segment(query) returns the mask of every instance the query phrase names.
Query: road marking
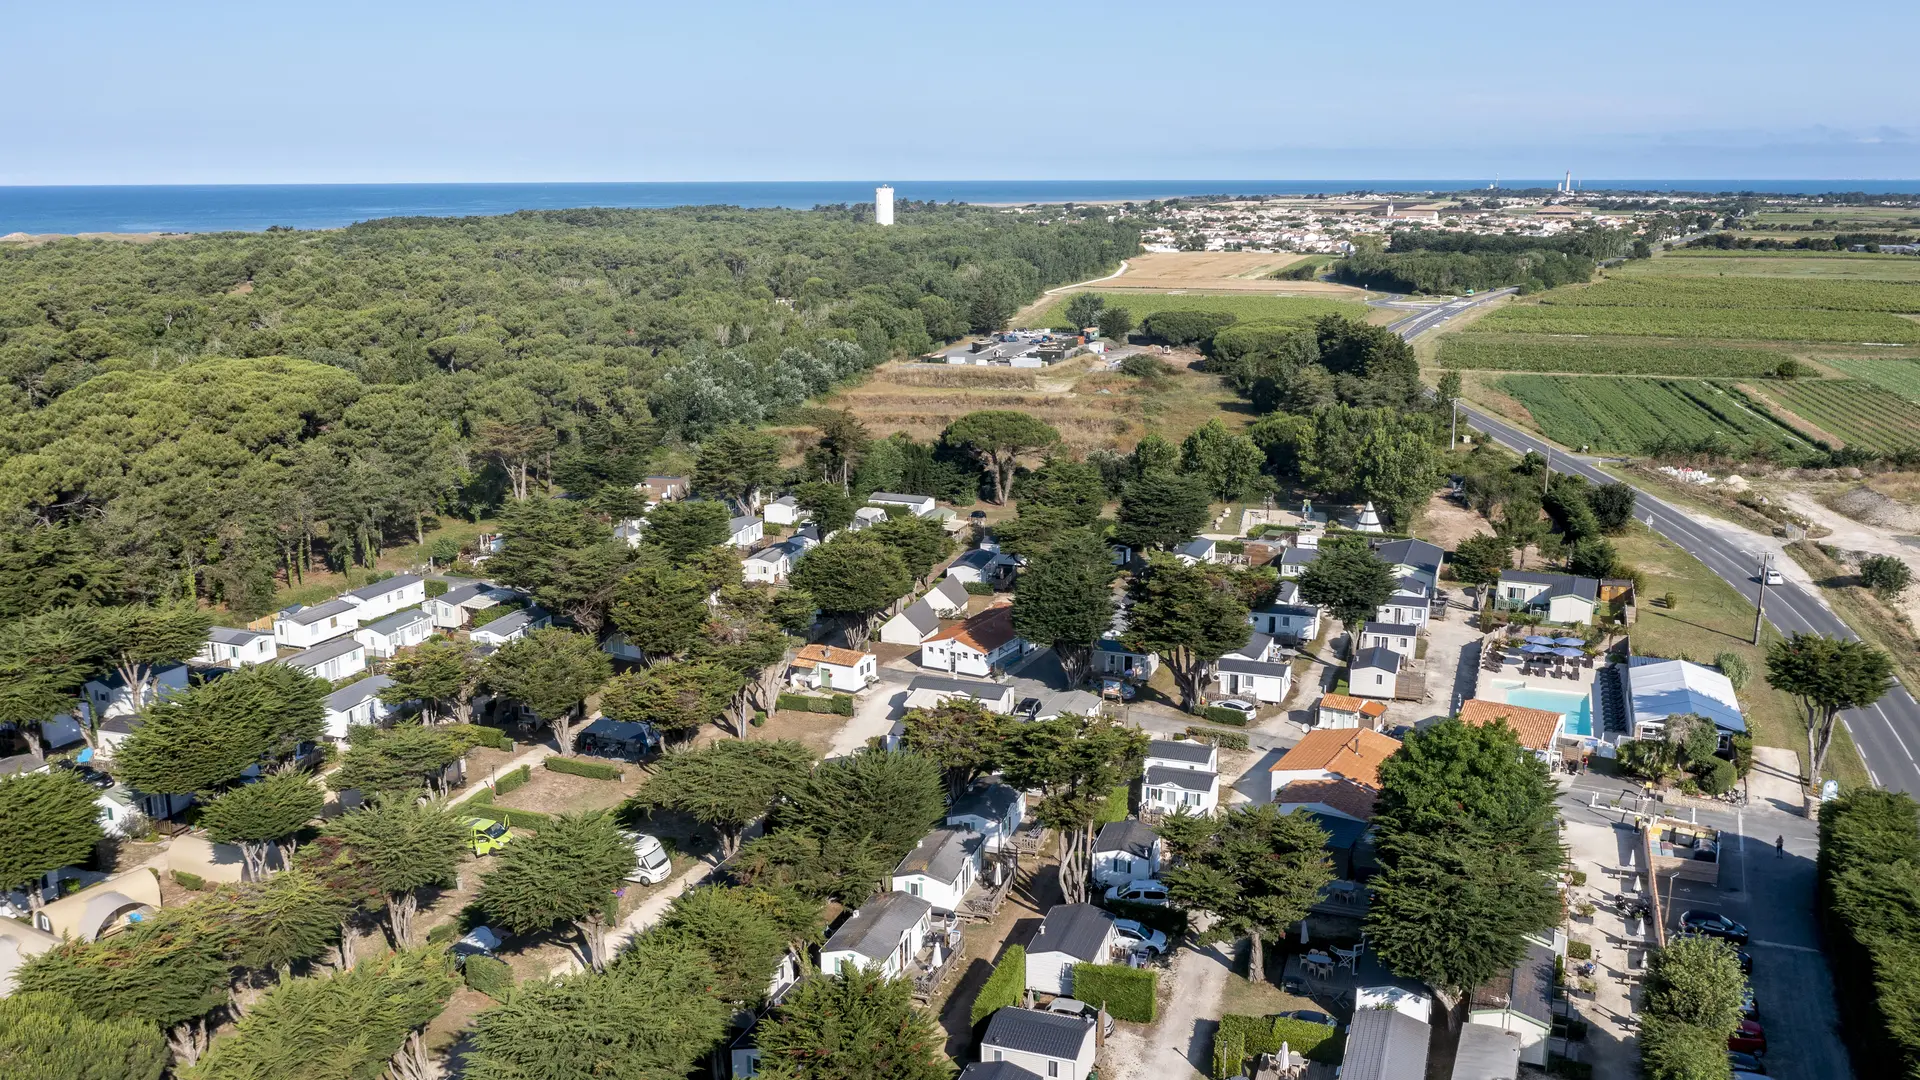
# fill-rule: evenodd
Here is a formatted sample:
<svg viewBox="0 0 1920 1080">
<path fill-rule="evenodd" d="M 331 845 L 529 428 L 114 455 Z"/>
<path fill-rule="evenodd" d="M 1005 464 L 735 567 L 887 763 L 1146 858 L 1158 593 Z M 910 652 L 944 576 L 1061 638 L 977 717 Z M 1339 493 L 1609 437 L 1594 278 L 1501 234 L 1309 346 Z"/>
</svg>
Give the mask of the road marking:
<svg viewBox="0 0 1920 1080">
<path fill-rule="evenodd" d="M 1786 950 L 1816 955 L 1822 955 L 1818 948 L 1800 945 L 1760 940 L 1750 940 L 1748 944 L 1752 946 L 1759 946 Z"/>
<path fill-rule="evenodd" d="M 1741 857 L 1741 893 L 1749 895 L 1747 876 L 1747 865 L 1748 861 L 1745 857 L 1745 844 L 1746 834 L 1744 828 L 1744 818 L 1742 810 L 1736 810 L 1736 828 L 1739 834 L 1738 850 Z"/>
</svg>

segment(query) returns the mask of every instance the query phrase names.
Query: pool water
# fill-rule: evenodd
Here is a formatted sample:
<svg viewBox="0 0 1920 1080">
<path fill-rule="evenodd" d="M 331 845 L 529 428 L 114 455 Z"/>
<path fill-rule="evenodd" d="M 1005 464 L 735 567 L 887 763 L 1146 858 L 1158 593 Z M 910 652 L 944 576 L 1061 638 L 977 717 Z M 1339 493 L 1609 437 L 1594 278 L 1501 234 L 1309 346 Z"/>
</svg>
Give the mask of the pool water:
<svg viewBox="0 0 1920 1080">
<path fill-rule="evenodd" d="M 1565 735 L 1569 737 L 1591 737 L 1593 733 L 1591 719 L 1591 707 L 1588 694 L 1523 687 L 1511 687 L 1505 690 L 1505 700 L 1508 704 L 1566 714 Z"/>
</svg>

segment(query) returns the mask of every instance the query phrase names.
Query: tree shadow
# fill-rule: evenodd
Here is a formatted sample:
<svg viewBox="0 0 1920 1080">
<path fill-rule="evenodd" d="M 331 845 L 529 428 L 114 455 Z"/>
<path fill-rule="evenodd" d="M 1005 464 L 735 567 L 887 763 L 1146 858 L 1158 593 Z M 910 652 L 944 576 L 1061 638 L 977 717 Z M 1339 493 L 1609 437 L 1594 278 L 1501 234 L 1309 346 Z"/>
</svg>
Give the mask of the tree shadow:
<svg viewBox="0 0 1920 1080">
<path fill-rule="evenodd" d="M 1642 617 L 1653 616 L 1668 619 L 1720 636 L 1743 643 L 1751 643 L 1748 636 L 1739 635 L 1714 627 L 1680 617 L 1667 610 L 1653 610 L 1649 608 L 1643 613 Z"/>
</svg>

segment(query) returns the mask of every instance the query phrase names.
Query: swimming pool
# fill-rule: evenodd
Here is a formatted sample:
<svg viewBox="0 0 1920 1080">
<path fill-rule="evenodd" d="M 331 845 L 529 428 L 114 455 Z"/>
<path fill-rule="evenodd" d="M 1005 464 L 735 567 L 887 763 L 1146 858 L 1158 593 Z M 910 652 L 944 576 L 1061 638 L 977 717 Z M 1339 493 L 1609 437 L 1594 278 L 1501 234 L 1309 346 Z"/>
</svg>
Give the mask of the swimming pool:
<svg viewBox="0 0 1920 1080">
<path fill-rule="evenodd" d="M 1559 713 L 1566 715 L 1565 735 L 1569 737 L 1592 737 L 1591 710 L 1589 696 L 1581 693 L 1534 688 L 1521 685 L 1509 685 L 1504 690 L 1504 701 L 1509 704 Z"/>
</svg>

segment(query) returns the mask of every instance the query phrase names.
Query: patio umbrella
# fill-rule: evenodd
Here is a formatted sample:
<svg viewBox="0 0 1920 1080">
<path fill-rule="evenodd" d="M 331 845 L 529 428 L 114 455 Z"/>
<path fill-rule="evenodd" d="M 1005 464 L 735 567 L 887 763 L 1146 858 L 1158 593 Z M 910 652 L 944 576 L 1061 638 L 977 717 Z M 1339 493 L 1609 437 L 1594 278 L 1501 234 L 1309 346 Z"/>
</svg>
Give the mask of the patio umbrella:
<svg viewBox="0 0 1920 1080">
<path fill-rule="evenodd" d="M 1556 639 L 1549 636 L 1533 635 L 1525 637 L 1524 641 L 1531 645 L 1555 645 Z"/>
<path fill-rule="evenodd" d="M 1531 655 L 1540 655 L 1550 653 L 1554 651 L 1548 646 L 1543 644 L 1527 644 L 1521 648 L 1521 652 Z"/>
<path fill-rule="evenodd" d="M 1561 647 L 1551 650 L 1554 655 L 1569 659 L 1576 659 L 1580 658 L 1584 655 L 1580 650 L 1572 648 Z"/>
<path fill-rule="evenodd" d="M 1552 643 L 1559 646 L 1584 647 L 1586 643 L 1584 639 L 1580 638 L 1566 637 L 1559 637 L 1552 639 Z"/>
</svg>

